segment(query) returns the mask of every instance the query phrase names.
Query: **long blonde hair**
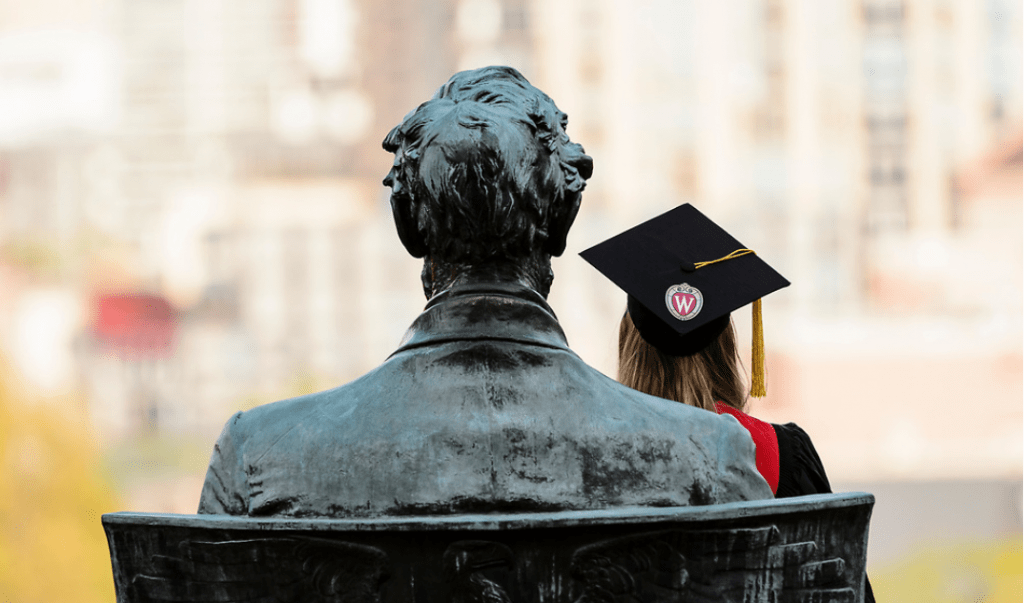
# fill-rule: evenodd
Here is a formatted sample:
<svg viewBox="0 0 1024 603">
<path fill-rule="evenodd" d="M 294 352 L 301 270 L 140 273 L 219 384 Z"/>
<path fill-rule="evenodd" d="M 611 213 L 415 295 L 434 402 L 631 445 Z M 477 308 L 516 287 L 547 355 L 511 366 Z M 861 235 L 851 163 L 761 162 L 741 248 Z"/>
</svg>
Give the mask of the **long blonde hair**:
<svg viewBox="0 0 1024 603">
<path fill-rule="evenodd" d="M 645 393 L 713 411 L 715 402 L 721 402 L 739 410 L 745 409 L 747 399 L 741 364 L 737 350 L 735 331 L 731 319 L 726 329 L 703 350 L 689 356 L 671 356 L 660 351 L 641 337 L 627 312 L 620 323 L 618 380 L 625 385 Z"/>
</svg>

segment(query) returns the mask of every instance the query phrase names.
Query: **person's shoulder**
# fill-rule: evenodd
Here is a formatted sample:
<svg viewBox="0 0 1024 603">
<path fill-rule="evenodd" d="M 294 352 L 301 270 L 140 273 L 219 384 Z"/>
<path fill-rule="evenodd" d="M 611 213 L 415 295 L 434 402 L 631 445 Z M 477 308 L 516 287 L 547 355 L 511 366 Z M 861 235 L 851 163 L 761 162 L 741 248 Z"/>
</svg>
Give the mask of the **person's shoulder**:
<svg viewBox="0 0 1024 603">
<path fill-rule="evenodd" d="M 802 495 L 831 492 L 831 487 L 823 464 L 808 434 L 800 427 L 794 423 L 772 424 L 775 430 L 778 442 L 780 461 L 780 479 L 776 496 L 780 498 Z"/>
<path fill-rule="evenodd" d="M 778 438 L 783 439 L 795 446 L 809 447 L 812 451 L 814 447 L 810 436 L 800 426 L 791 422 L 784 424 L 771 424 L 775 431 Z"/>
<path fill-rule="evenodd" d="M 792 457 L 798 457 L 802 460 L 808 460 L 820 465 L 820 460 L 811 438 L 807 432 L 795 423 L 790 422 L 785 424 L 771 424 L 775 431 L 780 447 L 780 454 Z"/>
</svg>

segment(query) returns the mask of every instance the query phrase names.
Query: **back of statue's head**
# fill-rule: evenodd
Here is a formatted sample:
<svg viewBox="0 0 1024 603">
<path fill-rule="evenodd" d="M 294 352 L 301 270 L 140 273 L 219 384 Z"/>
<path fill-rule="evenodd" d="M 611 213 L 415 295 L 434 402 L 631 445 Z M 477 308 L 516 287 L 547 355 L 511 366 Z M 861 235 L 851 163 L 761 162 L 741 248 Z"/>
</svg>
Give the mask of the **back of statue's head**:
<svg viewBox="0 0 1024 603">
<path fill-rule="evenodd" d="M 392 188 L 391 203 L 402 242 L 414 257 L 428 256 L 445 262 L 467 264 L 503 259 L 516 260 L 540 254 L 559 255 L 564 250 L 566 235 L 579 208 L 581 193 L 592 170 L 592 160 L 565 133 L 567 118 L 544 93 L 532 86 L 519 72 L 507 67 L 489 67 L 456 74 L 428 101 L 418 107 L 387 135 L 383 148 L 395 154 L 395 164 L 384 183 Z"/>
</svg>

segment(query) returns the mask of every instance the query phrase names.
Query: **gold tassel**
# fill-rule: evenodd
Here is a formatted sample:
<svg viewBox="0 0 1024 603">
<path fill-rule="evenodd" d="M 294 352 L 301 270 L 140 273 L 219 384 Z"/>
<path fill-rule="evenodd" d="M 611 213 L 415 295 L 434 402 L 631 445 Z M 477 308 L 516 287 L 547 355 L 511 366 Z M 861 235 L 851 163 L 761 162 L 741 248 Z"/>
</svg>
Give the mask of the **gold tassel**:
<svg viewBox="0 0 1024 603">
<path fill-rule="evenodd" d="M 761 302 L 760 298 L 752 304 L 752 355 L 751 396 L 761 398 L 766 396 L 765 365 Z"/>
<path fill-rule="evenodd" d="M 752 305 L 752 324 L 753 328 L 752 339 L 752 355 L 751 386 L 750 397 L 764 398 L 767 394 L 765 374 L 765 361 L 761 303 L 761 299 L 756 299 Z M 737 258 L 745 255 L 757 253 L 750 249 L 738 249 L 723 257 L 713 260 L 694 263 L 694 269 L 698 269 L 712 264 Z"/>
</svg>

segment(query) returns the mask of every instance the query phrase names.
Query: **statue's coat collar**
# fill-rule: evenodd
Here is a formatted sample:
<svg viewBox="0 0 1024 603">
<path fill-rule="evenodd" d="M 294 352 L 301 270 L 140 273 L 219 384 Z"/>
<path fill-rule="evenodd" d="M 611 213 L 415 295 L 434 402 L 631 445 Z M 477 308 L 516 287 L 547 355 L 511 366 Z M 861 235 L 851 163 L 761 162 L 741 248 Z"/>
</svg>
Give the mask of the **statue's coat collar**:
<svg viewBox="0 0 1024 603">
<path fill-rule="evenodd" d="M 566 338 L 553 311 L 540 294 L 533 290 L 518 284 L 490 282 L 459 285 L 435 295 L 429 300 L 425 309 L 407 331 L 396 354 L 406 350 L 423 346 L 456 341 L 489 340 L 501 340 L 538 345 L 559 349 L 568 349 Z"/>
</svg>

